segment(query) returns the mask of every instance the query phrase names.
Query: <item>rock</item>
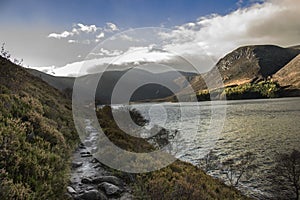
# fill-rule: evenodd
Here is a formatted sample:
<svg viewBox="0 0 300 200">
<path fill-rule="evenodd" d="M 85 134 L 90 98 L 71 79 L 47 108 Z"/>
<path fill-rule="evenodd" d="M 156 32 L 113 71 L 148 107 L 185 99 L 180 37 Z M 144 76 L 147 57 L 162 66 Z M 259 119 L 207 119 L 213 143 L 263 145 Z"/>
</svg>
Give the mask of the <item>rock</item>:
<svg viewBox="0 0 300 200">
<path fill-rule="evenodd" d="M 99 161 L 95 158 L 94 157 L 91 161 L 91 163 L 99 163 Z"/>
<path fill-rule="evenodd" d="M 80 152 L 80 154 L 89 154 L 91 153 L 87 151 L 84 151 Z"/>
<path fill-rule="evenodd" d="M 82 166 L 83 164 L 83 162 L 72 162 L 72 168 L 77 168 Z"/>
<path fill-rule="evenodd" d="M 82 177 L 81 183 L 86 184 L 91 184 L 92 182 L 93 181 L 89 178 L 85 178 L 87 177 L 83 178 Z"/>
<path fill-rule="evenodd" d="M 106 194 L 110 196 L 113 195 L 119 195 L 122 191 L 119 187 L 110 183 L 104 182 L 100 184 L 99 187 L 100 188 L 104 190 Z"/>
<path fill-rule="evenodd" d="M 91 150 L 92 153 L 94 153 L 98 151 L 98 148 L 97 147 L 93 147 Z"/>
<path fill-rule="evenodd" d="M 101 177 L 96 177 L 92 178 L 92 183 L 95 184 L 99 184 L 103 182 L 105 182 L 113 184 L 118 186 L 122 186 L 123 185 L 122 181 L 118 178 L 114 176 L 99 176 Z"/>
<path fill-rule="evenodd" d="M 84 158 L 85 157 L 92 157 L 92 155 L 90 154 L 83 154 L 80 156 Z"/>
<path fill-rule="evenodd" d="M 96 168 L 94 169 L 99 168 L 101 167 L 101 164 L 98 164 L 96 165 L 92 168 Z"/>
<path fill-rule="evenodd" d="M 86 147 L 91 147 L 93 145 L 91 141 L 85 141 L 84 144 Z"/>
<path fill-rule="evenodd" d="M 74 188 L 73 188 L 70 186 L 68 186 L 67 189 L 68 193 L 71 194 L 77 194 L 77 193 Z"/>
<path fill-rule="evenodd" d="M 95 189 L 87 191 L 86 190 L 83 194 L 79 195 L 79 198 L 85 200 L 107 200 L 107 198 L 104 194 L 99 191 Z"/>
<path fill-rule="evenodd" d="M 87 191 L 95 189 L 93 186 L 88 186 L 86 189 Z"/>
</svg>

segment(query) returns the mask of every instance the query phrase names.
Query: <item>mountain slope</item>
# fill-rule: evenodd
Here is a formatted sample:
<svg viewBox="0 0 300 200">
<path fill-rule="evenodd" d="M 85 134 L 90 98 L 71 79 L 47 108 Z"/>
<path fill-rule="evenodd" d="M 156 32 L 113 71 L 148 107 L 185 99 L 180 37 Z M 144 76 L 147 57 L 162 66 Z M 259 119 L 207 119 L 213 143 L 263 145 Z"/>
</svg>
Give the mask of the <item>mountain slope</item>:
<svg viewBox="0 0 300 200">
<path fill-rule="evenodd" d="M 247 46 L 241 47 L 233 51 L 218 61 L 215 67 L 209 72 L 197 77 L 192 81 L 192 85 L 195 90 L 200 90 L 207 89 L 207 87 L 203 79 L 203 78 L 214 84 L 218 82 L 217 77 L 218 72 L 225 86 L 235 85 L 239 85 L 245 83 L 265 79 L 274 74 L 278 71 L 283 67 L 296 56 L 300 53 L 300 50 L 288 48 L 282 48 L 277 46 L 269 45 L 256 45 L 254 46 Z"/>
<path fill-rule="evenodd" d="M 169 96 L 173 94 L 170 90 L 163 86 L 155 83 L 163 83 L 168 86 L 175 88 L 175 93 L 186 87 L 187 83 L 188 82 L 181 77 L 192 77 L 197 75 L 193 73 L 182 72 L 176 73 L 172 72 L 154 73 L 139 69 L 131 69 L 130 77 L 124 80 L 122 84 L 127 86 L 127 88 L 132 87 L 137 83 L 149 82 L 149 84 L 139 87 L 133 94 L 130 101 L 138 101 L 150 99 L 154 99 L 163 98 Z M 106 71 L 103 73 L 86 75 L 78 78 L 89 85 L 92 80 L 101 75 L 96 94 L 96 101 L 102 103 L 107 104 L 111 102 L 111 97 L 113 90 L 117 83 L 125 73 L 129 72 L 129 70 L 125 70 L 121 71 Z M 64 92 L 69 92 L 73 87 L 75 79 L 74 77 L 57 77 L 50 75 L 44 73 L 36 70 L 31 69 L 27 69 L 29 73 L 35 76 L 40 78 L 46 82 L 50 85 Z M 83 91 L 88 89 L 90 87 L 86 87 Z"/>
<path fill-rule="evenodd" d="M 64 199 L 63 195 L 68 181 L 69 159 L 74 145 L 79 141 L 73 123 L 71 108 L 71 102 L 63 96 L 61 92 L 51 87 L 45 82 L 30 74 L 24 69 L 1 57 L 0 58 L 0 162 L 0 199 Z"/>
<path fill-rule="evenodd" d="M 51 86 L 61 91 L 65 91 L 64 90 L 73 88 L 74 80 L 76 80 L 72 77 L 58 77 L 47 74 L 34 69 L 26 69 L 29 73 L 41 79 L 46 82 Z"/>
<path fill-rule="evenodd" d="M 300 55 L 299 55 L 296 57 L 285 66 L 281 69 L 275 74 L 274 73 L 273 79 L 278 82 L 281 86 L 285 87 L 287 90 L 292 91 L 293 94 L 297 94 L 300 95 Z M 298 91 L 298 92 L 296 91 L 297 89 Z"/>
</svg>

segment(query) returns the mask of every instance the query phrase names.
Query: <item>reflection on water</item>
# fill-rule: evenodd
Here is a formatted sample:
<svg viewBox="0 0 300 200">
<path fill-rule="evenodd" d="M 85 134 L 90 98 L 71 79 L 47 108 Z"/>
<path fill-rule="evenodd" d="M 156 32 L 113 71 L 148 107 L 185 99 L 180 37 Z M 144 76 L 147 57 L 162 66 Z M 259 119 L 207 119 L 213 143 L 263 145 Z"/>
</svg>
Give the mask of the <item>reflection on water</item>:
<svg viewBox="0 0 300 200">
<path fill-rule="evenodd" d="M 226 116 L 223 127 L 222 118 L 215 120 L 212 119 L 212 107 L 210 102 L 200 102 L 198 110 L 197 103 L 190 103 L 178 104 L 166 103 L 160 104 L 166 111 L 167 115 L 167 119 L 158 119 L 166 116 L 159 113 L 162 109 L 150 109 L 155 104 L 148 104 L 132 105 L 131 107 L 135 108 L 141 112 L 149 120 L 151 116 L 155 116 L 155 121 L 165 121 L 164 127 L 170 129 L 175 129 L 179 130 L 180 134 L 173 142 L 176 147 L 176 156 L 181 159 L 197 165 L 202 158 L 211 150 L 214 155 L 214 158 L 220 162 L 229 158 L 237 157 L 246 152 L 253 152 L 255 155 L 255 163 L 258 168 L 250 180 L 242 180 L 240 189 L 249 194 L 256 194 L 271 195 L 269 191 L 271 184 L 267 178 L 274 164 L 274 155 L 278 152 L 283 152 L 300 148 L 300 98 L 284 98 L 280 99 L 248 100 L 227 101 L 227 104 L 223 102 L 218 102 L 215 107 L 215 111 L 227 109 Z M 217 122 L 221 124 L 223 128 L 219 134 L 213 136 L 216 141 L 211 142 L 207 142 L 208 134 L 213 134 L 209 130 L 218 125 Z M 211 170 L 211 174 L 220 178 L 224 178 L 221 174 Z M 185 116 L 182 118 L 181 108 L 185 109 Z M 149 116 L 149 110 L 151 111 Z"/>
</svg>

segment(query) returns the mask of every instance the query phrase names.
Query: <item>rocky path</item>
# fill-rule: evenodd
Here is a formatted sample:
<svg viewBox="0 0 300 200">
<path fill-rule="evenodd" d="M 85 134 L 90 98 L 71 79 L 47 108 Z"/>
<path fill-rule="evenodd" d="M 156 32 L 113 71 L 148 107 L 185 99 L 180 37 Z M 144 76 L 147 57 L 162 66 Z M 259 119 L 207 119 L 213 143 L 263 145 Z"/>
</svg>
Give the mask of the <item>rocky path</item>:
<svg viewBox="0 0 300 200">
<path fill-rule="evenodd" d="M 123 200 L 132 199 L 131 191 L 129 186 L 125 182 L 119 178 L 115 176 L 102 165 L 97 159 L 93 158 L 91 152 L 97 148 L 93 143 L 97 134 L 89 121 L 87 121 L 87 125 L 86 129 L 90 135 L 79 146 L 74 153 L 73 156 L 70 185 L 67 188 L 67 194 L 69 199 L 80 200 Z"/>
</svg>

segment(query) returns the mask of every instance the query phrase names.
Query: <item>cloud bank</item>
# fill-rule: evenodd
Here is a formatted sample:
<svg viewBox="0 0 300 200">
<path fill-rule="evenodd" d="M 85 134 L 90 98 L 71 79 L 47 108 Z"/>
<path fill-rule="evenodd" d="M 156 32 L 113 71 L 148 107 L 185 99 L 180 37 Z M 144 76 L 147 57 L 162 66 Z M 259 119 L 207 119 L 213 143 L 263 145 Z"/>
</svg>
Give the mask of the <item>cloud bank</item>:
<svg viewBox="0 0 300 200">
<path fill-rule="evenodd" d="M 163 37 L 170 38 L 174 41 L 172 44 L 166 46 L 166 50 L 175 50 L 183 53 L 193 53 L 193 49 L 201 48 L 214 57 L 219 58 L 234 49 L 240 46 L 254 44 L 275 44 L 283 46 L 288 46 L 300 43 L 300 0 L 270 0 L 263 3 L 256 3 L 247 8 L 241 8 L 224 16 L 214 14 L 204 17 L 200 17 L 197 21 L 185 24 L 175 27 L 171 34 L 166 35 L 162 34 Z"/>
</svg>

